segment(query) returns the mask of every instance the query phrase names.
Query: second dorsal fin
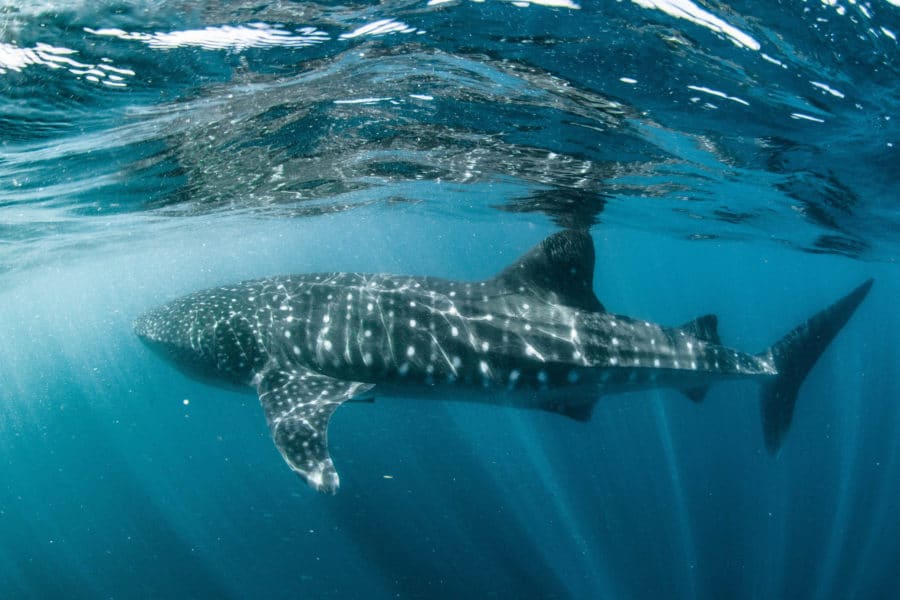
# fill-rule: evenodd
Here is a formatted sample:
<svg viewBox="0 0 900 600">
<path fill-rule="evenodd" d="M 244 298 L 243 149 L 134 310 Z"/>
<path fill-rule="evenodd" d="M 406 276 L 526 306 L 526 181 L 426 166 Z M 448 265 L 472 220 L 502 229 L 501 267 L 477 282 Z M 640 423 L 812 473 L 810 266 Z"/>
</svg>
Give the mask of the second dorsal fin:
<svg viewBox="0 0 900 600">
<path fill-rule="evenodd" d="M 545 301 L 593 312 L 606 312 L 593 290 L 593 278 L 595 259 L 593 241 L 585 231 L 566 230 L 548 237 L 500 273 L 496 278 L 497 283 L 508 290 L 532 294 Z"/>
</svg>

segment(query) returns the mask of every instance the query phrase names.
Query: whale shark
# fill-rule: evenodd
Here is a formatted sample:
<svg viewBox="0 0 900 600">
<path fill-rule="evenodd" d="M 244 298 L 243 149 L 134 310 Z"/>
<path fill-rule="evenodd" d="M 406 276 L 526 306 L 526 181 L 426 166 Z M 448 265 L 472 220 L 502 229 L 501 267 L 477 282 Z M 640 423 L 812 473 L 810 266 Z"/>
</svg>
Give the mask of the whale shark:
<svg viewBox="0 0 900 600">
<path fill-rule="evenodd" d="M 140 339 L 188 375 L 220 385 L 256 390 L 275 444 L 289 467 L 317 491 L 335 494 L 341 482 L 328 448 L 328 422 L 335 410 L 348 401 L 370 401 L 376 389 L 379 397 L 475 401 L 557 413 L 578 421 L 588 421 L 598 400 L 606 395 L 662 387 L 678 389 L 695 402 L 702 401 L 710 385 L 723 380 L 748 379 L 759 381 L 763 438 L 769 453 L 777 453 L 790 426 L 800 386 L 820 356 L 867 295 L 874 280 L 869 279 L 759 353 L 747 353 L 721 345 L 715 315 L 707 314 L 675 328 L 609 312 L 594 293 L 594 242 L 586 231 L 565 230 L 551 235 L 491 279 L 467 282 L 424 276 L 352 273 L 317 273 L 269 277 L 196 292 L 166 304 L 135 319 L 134 330 Z"/>
</svg>

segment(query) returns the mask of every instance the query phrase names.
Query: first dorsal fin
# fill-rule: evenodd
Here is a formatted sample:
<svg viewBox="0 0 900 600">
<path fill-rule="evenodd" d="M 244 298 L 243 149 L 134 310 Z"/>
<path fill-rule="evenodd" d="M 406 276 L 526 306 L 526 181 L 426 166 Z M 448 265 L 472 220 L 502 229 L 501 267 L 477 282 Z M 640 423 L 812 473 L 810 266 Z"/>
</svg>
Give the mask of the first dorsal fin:
<svg viewBox="0 0 900 600">
<path fill-rule="evenodd" d="M 706 341 L 717 345 L 721 345 L 721 341 L 717 330 L 718 320 L 716 314 L 707 314 L 688 322 L 681 326 L 681 329 L 700 340 Z"/>
<path fill-rule="evenodd" d="M 715 314 L 708 314 L 697 318 L 682 325 L 681 329 L 699 339 L 717 345 L 721 345 L 721 341 L 717 329 L 718 319 Z M 699 403 L 703 401 L 708 391 L 709 386 L 696 386 L 698 387 L 689 388 L 682 390 L 684 394 L 694 402 Z"/>
<path fill-rule="evenodd" d="M 585 231 L 566 230 L 550 236 L 534 247 L 498 275 L 496 281 L 505 288 L 532 294 L 548 302 L 594 312 L 606 312 L 593 290 L 593 277 L 595 261 L 593 241 Z"/>
</svg>

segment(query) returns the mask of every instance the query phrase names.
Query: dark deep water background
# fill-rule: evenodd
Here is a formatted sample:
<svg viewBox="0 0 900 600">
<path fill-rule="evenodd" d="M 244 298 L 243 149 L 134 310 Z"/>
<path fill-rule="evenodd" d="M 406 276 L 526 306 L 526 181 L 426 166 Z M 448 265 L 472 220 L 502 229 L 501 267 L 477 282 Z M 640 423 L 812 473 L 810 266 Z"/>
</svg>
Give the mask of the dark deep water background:
<svg viewBox="0 0 900 600">
<path fill-rule="evenodd" d="M 0 596 L 6 598 L 291 598 L 892 598 L 900 596 L 900 334 L 897 201 L 900 7 L 892 1 L 704 2 L 645 0 L 594 2 L 450 2 L 442 2 L 2 2 L 0 8 Z M 800 394 L 794 425 L 779 457 L 764 451 L 754 384 L 720 384 L 700 407 L 667 390 L 602 399 L 590 423 L 468 404 L 389 401 L 344 406 L 331 421 L 330 438 L 343 487 L 335 498 L 314 494 L 288 470 L 272 444 L 257 400 L 186 379 L 141 346 L 130 330 L 131 319 L 147 308 L 196 289 L 268 274 L 330 270 L 416 273 L 463 279 L 488 277 L 558 227 L 591 227 L 598 254 L 595 291 L 610 310 L 672 325 L 715 311 L 726 345 L 757 351 L 867 277 L 877 277 L 872 293 L 811 374 Z"/>
</svg>

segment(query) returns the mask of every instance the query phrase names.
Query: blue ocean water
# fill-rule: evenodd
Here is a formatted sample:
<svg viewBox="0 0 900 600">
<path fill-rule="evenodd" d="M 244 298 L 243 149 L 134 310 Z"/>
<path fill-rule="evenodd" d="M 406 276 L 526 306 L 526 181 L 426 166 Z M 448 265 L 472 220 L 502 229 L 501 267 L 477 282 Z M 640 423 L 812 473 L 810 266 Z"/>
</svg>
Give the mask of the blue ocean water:
<svg viewBox="0 0 900 600">
<path fill-rule="evenodd" d="M 900 596 L 900 335 L 897 202 L 900 8 L 895 1 L 730 2 L 677 0 L 584 1 L 206 2 L 0 2 L 0 596 L 12 598 L 891 598 Z M 346 405 L 336 412 L 328 432 L 343 486 L 335 497 L 316 494 L 289 471 L 271 441 L 257 398 L 187 379 L 140 344 L 130 325 L 141 312 L 190 291 L 264 275 L 321 271 L 394 272 L 473 280 L 495 274 L 548 234 L 565 227 L 590 228 L 598 255 L 594 289 L 608 310 L 671 325 L 715 312 L 726 345 L 757 352 L 868 277 L 877 279 L 872 293 L 815 367 L 801 390 L 792 429 L 777 458 L 764 451 L 756 386 L 746 382 L 717 385 L 699 406 L 672 389 L 602 398 L 588 424 L 548 414 L 464 403 L 392 401 Z"/>
</svg>

